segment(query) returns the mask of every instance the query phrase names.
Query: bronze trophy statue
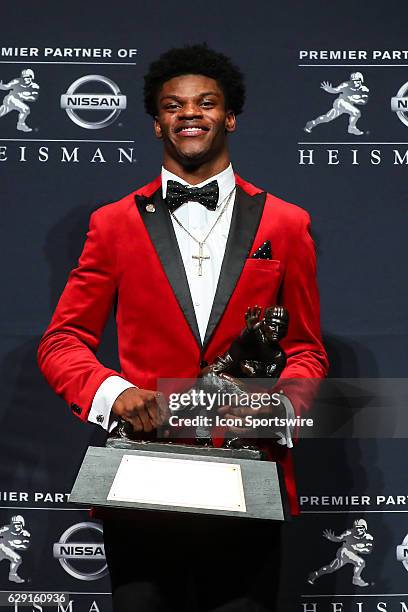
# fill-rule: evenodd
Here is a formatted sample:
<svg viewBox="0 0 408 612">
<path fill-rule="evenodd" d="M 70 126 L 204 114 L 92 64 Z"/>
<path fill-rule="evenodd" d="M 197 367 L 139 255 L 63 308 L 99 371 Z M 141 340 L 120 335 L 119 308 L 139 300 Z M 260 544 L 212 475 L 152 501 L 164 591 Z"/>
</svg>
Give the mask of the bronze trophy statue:
<svg viewBox="0 0 408 612">
<path fill-rule="evenodd" d="M 245 314 L 245 327 L 239 336 L 232 343 L 227 351 L 222 355 L 217 357 L 213 363 L 207 366 L 201 371 L 197 384 L 199 388 L 207 391 L 227 393 L 233 393 L 238 396 L 253 391 L 247 379 L 256 378 L 268 378 L 272 387 L 276 384 L 286 364 L 286 355 L 278 342 L 287 334 L 289 319 L 288 312 L 283 306 L 274 306 L 266 307 L 262 318 L 260 306 L 249 307 Z M 224 445 L 228 448 L 255 448 L 243 440 L 236 436 L 226 439 Z M 196 444 L 211 445 L 211 433 L 202 428 L 196 428 Z M 200 411 L 205 412 L 206 406 Z"/>
<path fill-rule="evenodd" d="M 264 315 L 261 319 L 261 308 L 256 306 L 248 308 L 245 314 L 245 320 L 246 326 L 238 338 L 234 340 L 227 352 L 217 358 L 212 365 L 206 367 L 201 374 L 206 375 L 209 371 L 220 376 L 226 373 L 233 377 L 246 377 L 271 378 L 277 381 L 286 364 L 286 355 L 278 343 L 287 333 L 289 319 L 287 310 L 280 306 L 272 306 L 265 309 Z"/>
</svg>

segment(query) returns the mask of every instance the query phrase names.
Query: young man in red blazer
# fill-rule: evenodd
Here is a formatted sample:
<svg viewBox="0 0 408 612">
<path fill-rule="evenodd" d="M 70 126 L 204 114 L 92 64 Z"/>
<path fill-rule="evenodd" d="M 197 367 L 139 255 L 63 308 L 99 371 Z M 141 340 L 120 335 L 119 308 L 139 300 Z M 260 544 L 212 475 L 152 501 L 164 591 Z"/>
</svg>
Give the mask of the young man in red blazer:
<svg viewBox="0 0 408 612">
<path fill-rule="evenodd" d="M 248 306 L 282 304 L 290 313 L 289 333 L 281 343 L 288 360 L 281 379 L 320 379 L 327 374 L 327 356 L 321 341 L 315 255 L 308 213 L 247 182 L 232 172 L 228 148 L 228 134 L 236 130 L 236 116 L 242 111 L 245 95 L 242 73 L 224 56 L 201 44 L 168 51 L 152 64 L 145 78 L 145 107 L 154 120 L 155 136 L 163 141 L 163 167 L 160 177 L 117 202 L 98 209 L 91 217 L 87 240 L 77 268 L 72 273 L 39 348 L 39 364 L 46 378 L 78 417 L 111 429 L 119 416 L 132 424 L 135 431 L 153 432 L 161 422 L 155 399 L 158 378 L 196 378 L 201 368 L 225 352 L 243 328 L 243 316 Z M 272 610 L 271 573 L 276 574 L 271 558 L 278 540 L 278 529 L 255 524 L 244 527 L 233 520 L 221 526 L 208 519 L 161 517 L 154 513 L 135 522 L 105 521 L 106 552 L 111 573 L 115 611 L 190 610 L 240 610 Z M 108 369 L 95 357 L 104 325 L 115 304 L 121 372 Z M 288 434 L 279 440 L 262 441 L 270 457 L 282 463 L 292 514 L 298 513 Z M 301 393 L 289 398 L 298 414 L 303 409 Z M 266 242 L 269 248 L 266 258 L 251 257 Z M 241 564 L 231 566 L 233 555 L 241 554 Z M 129 537 L 137 548 L 129 554 Z M 255 565 L 249 556 L 257 555 Z"/>
</svg>

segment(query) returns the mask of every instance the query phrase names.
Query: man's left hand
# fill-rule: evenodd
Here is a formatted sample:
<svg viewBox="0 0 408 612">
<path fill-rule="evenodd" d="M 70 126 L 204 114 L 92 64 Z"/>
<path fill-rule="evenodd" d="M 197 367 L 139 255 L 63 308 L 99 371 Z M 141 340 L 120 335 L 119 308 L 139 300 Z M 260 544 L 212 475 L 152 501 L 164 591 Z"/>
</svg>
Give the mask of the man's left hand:
<svg viewBox="0 0 408 612">
<path fill-rule="evenodd" d="M 264 418 L 284 418 L 285 414 L 284 408 L 282 404 L 276 405 L 268 405 L 255 408 L 251 406 L 251 397 L 254 396 L 254 403 L 259 401 L 259 393 L 248 393 L 248 400 L 245 406 L 241 406 L 236 402 L 232 404 L 220 407 L 217 411 L 219 415 L 235 422 L 235 424 L 226 426 L 227 430 L 235 434 L 244 436 L 252 433 L 252 437 L 257 437 L 257 428 L 250 426 L 253 418 L 259 419 Z M 276 427 L 271 426 L 267 428 L 273 433 L 276 431 Z"/>
</svg>

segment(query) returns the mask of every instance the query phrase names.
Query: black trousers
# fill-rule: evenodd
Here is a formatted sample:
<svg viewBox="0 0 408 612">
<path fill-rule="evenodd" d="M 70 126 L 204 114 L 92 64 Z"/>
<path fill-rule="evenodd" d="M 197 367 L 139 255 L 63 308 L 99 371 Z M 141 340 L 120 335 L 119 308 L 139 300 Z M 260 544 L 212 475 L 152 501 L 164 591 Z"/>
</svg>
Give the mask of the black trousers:
<svg viewBox="0 0 408 612">
<path fill-rule="evenodd" d="M 281 552 L 281 529 L 278 524 L 262 521 L 221 517 L 195 516 L 179 513 L 146 512 L 140 511 L 130 519 L 125 515 L 104 520 L 105 550 L 112 583 L 113 612 L 271 612 L 277 610 L 276 606 Z"/>
</svg>

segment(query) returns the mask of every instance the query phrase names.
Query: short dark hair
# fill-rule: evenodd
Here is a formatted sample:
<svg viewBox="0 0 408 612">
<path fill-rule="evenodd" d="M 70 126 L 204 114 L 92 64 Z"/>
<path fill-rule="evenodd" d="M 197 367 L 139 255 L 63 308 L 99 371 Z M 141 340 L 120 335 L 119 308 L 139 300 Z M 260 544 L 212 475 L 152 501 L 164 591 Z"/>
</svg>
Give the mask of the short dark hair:
<svg viewBox="0 0 408 612">
<path fill-rule="evenodd" d="M 146 112 L 154 118 L 157 114 L 157 99 L 160 89 L 165 82 L 177 76 L 188 74 L 200 74 L 212 78 L 217 81 L 224 94 L 227 109 L 233 111 L 236 116 L 243 111 L 245 96 L 244 76 L 240 69 L 232 63 L 231 59 L 225 55 L 209 48 L 206 43 L 186 46 L 180 48 L 173 48 L 162 54 L 159 59 L 151 63 L 148 73 L 144 76 L 144 102 Z"/>
</svg>

